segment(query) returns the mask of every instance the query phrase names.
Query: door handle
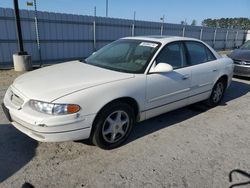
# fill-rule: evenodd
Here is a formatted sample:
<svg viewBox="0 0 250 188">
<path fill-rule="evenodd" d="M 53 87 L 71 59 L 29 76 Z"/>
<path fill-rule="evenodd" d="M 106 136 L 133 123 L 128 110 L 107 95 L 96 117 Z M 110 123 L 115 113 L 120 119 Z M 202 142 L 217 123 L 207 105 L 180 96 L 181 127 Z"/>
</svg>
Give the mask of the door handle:
<svg viewBox="0 0 250 188">
<path fill-rule="evenodd" d="M 216 72 L 217 70 L 218 69 L 213 69 L 213 72 Z"/>
<path fill-rule="evenodd" d="M 184 75 L 183 77 L 182 75 L 182 80 L 186 80 L 189 79 L 190 75 Z"/>
</svg>

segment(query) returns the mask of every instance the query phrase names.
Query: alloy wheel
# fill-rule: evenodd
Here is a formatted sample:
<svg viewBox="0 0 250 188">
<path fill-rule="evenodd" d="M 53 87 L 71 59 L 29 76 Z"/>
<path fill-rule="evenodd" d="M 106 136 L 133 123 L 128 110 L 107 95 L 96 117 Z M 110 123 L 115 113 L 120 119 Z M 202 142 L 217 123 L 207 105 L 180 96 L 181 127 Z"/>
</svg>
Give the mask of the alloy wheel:
<svg viewBox="0 0 250 188">
<path fill-rule="evenodd" d="M 105 141 L 109 143 L 113 143 L 117 142 L 123 138 L 126 134 L 128 130 L 129 126 L 129 118 L 128 114 L 124 111 L 118 110 L 120 111 L 116 111 L 107 116 L 107 117 L 102 127 L 102 135 Z"/>
<path fill-rule="evenodd" d="M 213 95 L 212 99 L 214 103 L 218 103 L 221 99 L 223 95 L 224 90 L 224 86 L 222 82 L 218 82 L 215 88 L 214 87 Z"/>
</svg>

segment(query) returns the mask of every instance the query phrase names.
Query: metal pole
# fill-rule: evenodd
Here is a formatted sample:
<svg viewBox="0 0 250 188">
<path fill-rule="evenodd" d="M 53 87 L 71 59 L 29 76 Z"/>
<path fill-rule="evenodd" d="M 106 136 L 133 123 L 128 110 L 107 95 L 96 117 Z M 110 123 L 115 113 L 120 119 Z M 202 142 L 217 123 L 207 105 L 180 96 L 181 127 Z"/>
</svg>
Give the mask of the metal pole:
<svg viewBox="0 0 250 188">
<path fill-rule="evenodd" d="M 215 48 L 216 37 L 217 33 L 217 27 L 214 32 L 213 44 L 213 48 Z"/>
<path fill-rule="evenodd" d="M 238 36 L 238 32 L 237 30 L 235 37 L 234 49 L 236 47 L 237 47 Z"/>
<path fill-rule="evenodd" d="M 35 23 L 36 37 L 38 51 L 39 55 L 39 59 L 40 63 L 39 65 L 41 68 L 42 64 L 42 58 L 41 53 L 40 38 L 38 23 L 37 8 L 36 0 L 34 0 L 35 17 Z"/>
<path fill-rule="evenodd" d="M 200 33 L 200 40 L 202 40 L 203 32 L 203 28 L 201 28 Z"/>
<path fill-rule="evenodd" d="M 135 23 L 136 11 L 134 11 L 134 14 L 132 28 L 132 36 L 135 36 Z"/>
<path fill-rule="evenodd" d="M 108 17 L 108 0 L 106 0 L 106 17 Z"/>
<path fill-rule="evenodd" d="M 229 31 L 227 29 L 225 40 L 225 44 L 224 49 L 228 48 L 227 47 L 227 45 L 228 35 Z"/>
<path fill-rule="evenodd" d="M 22 33 L 20 19 L 19 11 L 18 0 L 13 0 L 14 6 L 15 18 L 16 24 L 17 34 L 18 44 L 19 50 L 18 54 L 21 55 L 27 55 L 27 52 L 24 51 L 23 42 Z"/>
<path fill-rule="evenodd" d="M 93 29 L 93 49 L 95 53 L 96 50 L 96 5 L 94 8 L 94 14 Z"/>
<path fill-rule="evenodd" d="M 161 37 L 163 34 L 164 24 L 165 16 L 164 14 L 162 18 L 161 17 L 162 22 L 161 29 Z"/>
<path fill-rule="evenodd" d="M 185 27 L 184 25 L 182 32 L 182 35 L 184 38 L 185 34 Z"/>
</svg>

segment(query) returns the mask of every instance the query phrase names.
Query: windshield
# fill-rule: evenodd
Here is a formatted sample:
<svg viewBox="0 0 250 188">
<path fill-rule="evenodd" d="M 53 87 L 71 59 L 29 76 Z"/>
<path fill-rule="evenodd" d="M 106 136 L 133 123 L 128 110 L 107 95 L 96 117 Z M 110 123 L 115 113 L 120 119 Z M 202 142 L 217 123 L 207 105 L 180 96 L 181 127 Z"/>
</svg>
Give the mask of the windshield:
<svg viewBox="0 0 250 188">
<path fill-rule="evenodd" d="M 160 44 L 156 42 L 152 42 L 137 40 L 130 40 L 122 39 L 105 46 L 96 52 L 86 59 L 86 63 L 96 66 L 108 69 L 122 72 L 133 73 L 144 73 L 147 66 L 154 54 L 157 50 L 159 48 Z"/>
<path fill-rule="evenodd" d="M 249 40 L 241 46 L 241 49 L 245 49 L 250 50 L 250 40 Z"/>
</svg>

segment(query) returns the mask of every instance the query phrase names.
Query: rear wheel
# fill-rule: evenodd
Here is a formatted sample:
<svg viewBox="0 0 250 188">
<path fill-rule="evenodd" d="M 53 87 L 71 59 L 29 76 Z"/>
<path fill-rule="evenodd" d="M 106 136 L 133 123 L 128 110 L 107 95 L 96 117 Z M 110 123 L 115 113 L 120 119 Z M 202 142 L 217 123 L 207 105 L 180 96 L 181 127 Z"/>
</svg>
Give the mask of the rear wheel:
<svg viewBox="0 0 250 188">
<path fill-rule="evenodd" d="M 211 107 L 214 107 L 218 105 L 221 101 L 223 99 L 226 87 L 226 83 L 225 80 L 221 79 L 217 81 L 212 90 L 212 92 L 209 98 L 208 100 L 207 98 L 206 104 Z"/>
<path fill-rule="evenodd" d="M 121 145 L 128 137 L 135 123 L 135 116 L 133 108 L 128 105 L 129 104 L 123 103 L 115 103 L 109 105 L 102 110 L 101 111 L 98 115 L 94 123 L 94 129 L 92 137 L 92 142 L 97 146 L 104 149 L 112 149 Z"/>
</svg>

